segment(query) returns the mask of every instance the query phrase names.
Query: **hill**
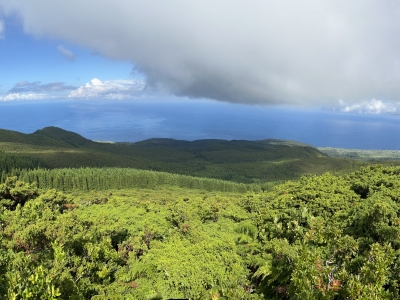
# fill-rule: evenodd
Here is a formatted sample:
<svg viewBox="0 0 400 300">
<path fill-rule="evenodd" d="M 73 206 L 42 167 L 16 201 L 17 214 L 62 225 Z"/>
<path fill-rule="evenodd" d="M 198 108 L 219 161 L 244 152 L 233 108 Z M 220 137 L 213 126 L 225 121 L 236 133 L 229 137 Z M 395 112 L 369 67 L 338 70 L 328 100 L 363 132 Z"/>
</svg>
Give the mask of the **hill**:
<svg viewBox="0 0 400 300">
<path fill-rule="evenodd" d="M 89 146 L 94 143 L 90 140 L 85 138 L 78 134 L 73 132 L 64 130 L 57 127 L 52 126 L 50 127 L 46 127 L 40 130 L 35 131 L 31 136 L 37 137 L 40 136 L 45 137 L 53 139 L 51 140 L 61 141 L 74 147 L 80 147 Z"/>
<path fill-rule="evenodd" d="M 156 138 L 134 143 L 105 143 L 92 141 L 83 137 L 78 134 L 55 127 L 47 127 L 30 134 L 23 134 L 18 132 L 6 130 L 0 130 L 0 150 L 8 153 L 29 156 L 40 160 L 45 167 L 50 168 L 95 167 L 128 167 L 202 177 L 206 177 L 246 183 L 295 179 L 305 174 L 320 174 L 327 171 L 340 172 L 357 169 L 362 163 L 346 159 L 332 158 L 324 154 L 312 146 L 296 142 L 270 139 L 257 141 L 235 140 L 206 140 L 186 141 L 170 139 L 160 139 Z"/>
</svg>

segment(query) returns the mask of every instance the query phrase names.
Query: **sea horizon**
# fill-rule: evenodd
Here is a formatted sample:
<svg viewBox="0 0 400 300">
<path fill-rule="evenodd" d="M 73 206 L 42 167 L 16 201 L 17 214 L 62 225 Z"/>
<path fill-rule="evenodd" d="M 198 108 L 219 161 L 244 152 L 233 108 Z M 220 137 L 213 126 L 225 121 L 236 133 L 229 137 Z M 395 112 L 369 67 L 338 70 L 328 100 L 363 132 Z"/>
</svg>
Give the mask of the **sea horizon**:
<svg viewBox="0 0 400 300">
<path fill-rule="evenodd" d="M 0 128 L 25 133 L 30 133 L 48 126 L 54 126 L 77 133 L 90 140 L 107 142 L 136 142 L 152 138 L 168 138 L 191 141 L 205 139 L 244 140 L 257 140 L 270 139 L 291 140 L 311 145 L 315 147 L 325 147 L 370 150 L 400 150 L 400 139 L 394 135 L 400 131 L 400 117 L 395 115 L 380 115 L 349 113 L 317 109 L 303 109 L 287 107 L 234 104 L 208 100 L 166 101 L 80 101 L 67 99 L 55 101 L 21 101 L 0 103 L 1 113 Z"/>
</svg>

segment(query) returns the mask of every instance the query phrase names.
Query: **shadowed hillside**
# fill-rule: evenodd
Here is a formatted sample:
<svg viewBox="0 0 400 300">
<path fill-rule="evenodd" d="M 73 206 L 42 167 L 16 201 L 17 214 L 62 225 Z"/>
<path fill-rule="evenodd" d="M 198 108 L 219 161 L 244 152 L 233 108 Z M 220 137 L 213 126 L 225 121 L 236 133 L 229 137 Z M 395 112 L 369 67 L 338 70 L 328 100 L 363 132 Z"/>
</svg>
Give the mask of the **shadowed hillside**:
<svg viewBox="0 0 400 300">
<path fill-rule="evenodd" d="M 202 177 L 207 177 L 246 183 L 265 181 L 277 181 L 293 179 L 305 174 L 320 174 L 327 171 L 338 172 L 353 170 L 363 163 L 346 159 L 330 158 L 312 146 L 297 142 L 269 139 L 257 141 L 235 140 L 207 140 L 187 141 L 156 138 L 134 143 L 105 143 L 92 141 L 83 137 L 78 134 L 55 127 L 47 127 L 30 134 L 23 134 L 18 132 L 6 130 L 0 130 L 0 150 L 14 154 L 20 154 L 42 160 L 44 166 L 48 168 L 81 167 L 128 167 Z"/>
</svg>

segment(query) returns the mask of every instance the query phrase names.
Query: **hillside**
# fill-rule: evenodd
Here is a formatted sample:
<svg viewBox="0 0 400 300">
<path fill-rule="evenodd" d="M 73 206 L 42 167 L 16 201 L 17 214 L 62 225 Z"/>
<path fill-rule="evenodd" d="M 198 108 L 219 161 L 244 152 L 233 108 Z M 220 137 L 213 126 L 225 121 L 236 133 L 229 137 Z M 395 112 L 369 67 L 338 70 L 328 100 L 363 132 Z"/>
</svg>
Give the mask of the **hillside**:
<svg viewBox="0 0 400 300">
<path fill-rule="evenodd" d="M 331 157 L 342 158 L 347 158 L 364 161 L 400 161 L 400 150 L 371 150 L 349 149 L 340 148 L 324 147 L 319 147 L 318 150 L 327 155 Z"/>
<path fill-rule="evenodd" d="M 47 127 L 30 134 L 24 134 L 13 131 L 0 130 L 0 150 L 8 153 L 24 155 L 40 159 L 46 168 L 91 167 L 128 167 L 202 177 L 206 177 L 248 183 L 263 181 L 278 181 L 298 178 L 305 174 L 320 174 L 327 171 L 340 172 L 357 169 L 363 163 L 345 159 L 332 158 L 327 156 L 314 147 L 302 143 L 269 139 L 257 141 L 233 140 L 208 140 L 186 141 L 167 139 L 151 139 L 135 143 L 104 143 L 92 141 L 72 132 L 55 127 Z"/>
<path fill-rule="evenodd" d="M 100 175 L 104 170 L 82 169 L 44 172 L 32 171 L 25 174 L 46 178 L 46 173 L 68 184 L 68 178 L 77 183 L 70 194 L 20 181 L 11 176 L 0 187 L 0 299 L 211 299 L 244 299 L 248 300 L 281 299 L 399 299 L 400 271 L 400 167 L 372 166 L 341 176 L 325 175 L 303 177 L 298 181 L 290 181 L 276 186 L 270 191 L 220 190 L 221 182 L 191 178 L 197 189 L 190 188 L 185 176 L 142 171 L 138 174 L 126 173 Z M 105 184 L 108 178 L 135 181 L 136 186 L 88 191 L 85 183 L 99 175 Z M 150 177 L 164 178 L 166 185 L 148 185 Z M 200 188 L 206 182 L 213 184 L 210 189 Z M 245 185 L 230 183 L 232 188 Z"/>
<path fill-rule="evenodd" d="M 46 127 L 44 128 L 36 131 L 32 134 L 29 136 L 39 137 L 50 138 L 50 139 L 63 142 L 74 147 L 90 146 L 91 145 L 95 143 L 88 139 L 87 139 L 76 133 L 69 131 L 64 130 L 57 127 Z"/>
</svg>

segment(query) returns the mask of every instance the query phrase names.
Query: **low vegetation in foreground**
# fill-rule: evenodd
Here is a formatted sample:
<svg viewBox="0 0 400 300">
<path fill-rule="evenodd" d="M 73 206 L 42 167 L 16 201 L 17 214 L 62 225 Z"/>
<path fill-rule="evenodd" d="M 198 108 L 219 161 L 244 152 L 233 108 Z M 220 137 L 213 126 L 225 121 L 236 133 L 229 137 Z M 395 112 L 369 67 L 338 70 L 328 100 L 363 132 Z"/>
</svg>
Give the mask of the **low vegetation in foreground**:
<svg viewBox="0 0 400 300">
<path fill-rule="evenodd" d="M 336 176 L 328 173 L 318 176 L 308 176 L 276 186 L 270 191 L 229 191 L 183 188 L 173 184 L 146 187 L 93 190 L 66 187 L 62 189 L 38 188 L 35 183 L 19 181 L 16 177 L 8 177 L 0 187 L 0 297 L 6 299 L 161 299 L 178 298 L 201 299 L 399 299 L 400 277 L 400 167 L 372 166 L 346 175 Z"/>
</svg>

